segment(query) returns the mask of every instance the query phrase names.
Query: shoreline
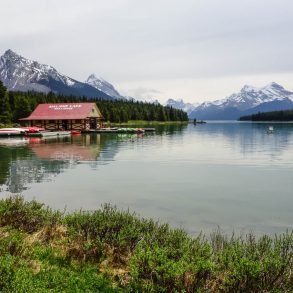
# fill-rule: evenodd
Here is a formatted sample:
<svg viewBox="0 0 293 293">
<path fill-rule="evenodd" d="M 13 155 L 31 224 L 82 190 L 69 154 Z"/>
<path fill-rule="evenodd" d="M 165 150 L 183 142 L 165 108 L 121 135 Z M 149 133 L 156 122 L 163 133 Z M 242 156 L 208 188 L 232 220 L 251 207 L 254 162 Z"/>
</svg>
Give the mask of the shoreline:
<svg viewBox="0 0 293 293">
<path fill-rule="evenodd" d="M 107 204 L 92 212 L 78 211 L 65 214 L 51 209 L 36 201 L 26 201 L 19 196 L 0 199 L 0 278 L 0 287 L 5 292 L 13 289 L 19 292 L 43 292 L 50 289 L 54 292 L 70 292 L 80 290 L 90 292 L 174 292 L 189 292 L 202 291 L 215 292 L 222 291 L 227 292 L 288 291 L 293 288 L 293 279 L 291 273 L 293 266 L 293 232 L 286 232 L 274 237 L 263 235 L 258 239 L 252 234 L 241 236 L 228 236 L 217 231 L 208 238 L 201 233 L 196 237 L 191 237 L 183 229 L 173 229 L 167 224 L 160 224 L 151 219 L 144 219 L 131 212 L 119 210 Z"/>
</svg>

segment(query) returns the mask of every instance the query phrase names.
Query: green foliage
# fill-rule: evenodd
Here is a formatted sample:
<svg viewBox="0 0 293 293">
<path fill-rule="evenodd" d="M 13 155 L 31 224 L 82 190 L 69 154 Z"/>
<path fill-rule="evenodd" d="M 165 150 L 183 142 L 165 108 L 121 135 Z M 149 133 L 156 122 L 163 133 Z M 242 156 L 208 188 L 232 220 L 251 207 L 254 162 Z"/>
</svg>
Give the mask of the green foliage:
<svg viewBox="0 0 293 293">
<path fill-rule="evenodd" d="M 17 196 L 15 197 L 11 197 L 0 201 L 0 227 L 6 226 L 10 226 L 16 229 L 30 233 L 34 232 L 48 224 L 52 225 L 59 221 L 60 216 L 60 212 L 53 212 L 47 208 L 43 208 L 44 205 L 35 201 L 26 202 L 21 196 Z"/>
<path fill-rule="evenodd" d="M 0 123 L 7 124 L 9 124 L 11 121 L 11 111 L 8 96 L 8 94 L 1 80 L 0 81 Z"/>
<path fill-rule="evenodd" d="M 100 110 L 106 121 L 109 121 L 115 123 L 122 123 L 130 120 L 159 121 L 188 121 L 187 113 L 170 107 L 165 107 L 158 104 L 121 100 L 114 100 L 92 99 L 90 101 L 96 102 Z M 45 103 L 76 102 L 85 102 L 89 101 L 86 97 L 63 96 L 61 95 L 57 96 L 51 92 L 47 94 L 32 92 L 11 92 L 7 93 L 5 88 L 1 82 L 0 84 L 0 122 L 7 124 L 12 119 L 13 122 L 18 122 L 18 119 L 26 117 L 35 109 L 38 104 Z"/>
<path fill-rule="evenodd" d="M 251 115 L 247 116 L 243 116 L 238 119 L 241 121 L 293 121 L 293 110 L 283 110 L 281 111 L 263 112 L 259 112 L 256 114 Z"/>
<path fill-rule="evenodd" d="M 169 292 L 293 292 L 293 234 L 288 232 L 278 236 L 270 237 L 265 235 L 258 238 L 250 234 L 246 236 L 225 236 L 219 232 L 214 233 L 208 239 L 200 235 L 196 238 L 192 238 L 183 230 L 170 228 L 167 224 L 160 224 L 151 220 L 141 219 L 128 211 L 120 211 L 109 205 L 104 205 L 101 209 L 91 212 L 76 212 L 65 215 L 53 211 L 34 201 L 26 202 L 20 196 L 0 200 L 0 292 Z"/>
<path fill-rule="evenodd" d="M 32 111 L 31 106 L 28 99 L 22 96 L 18 96 L 13 102 L 14 105 L 13 118 L 14 121 L 19 121 L 17 120 L 21 118 L 28 117 L 31 113 Z"/>
</svg>

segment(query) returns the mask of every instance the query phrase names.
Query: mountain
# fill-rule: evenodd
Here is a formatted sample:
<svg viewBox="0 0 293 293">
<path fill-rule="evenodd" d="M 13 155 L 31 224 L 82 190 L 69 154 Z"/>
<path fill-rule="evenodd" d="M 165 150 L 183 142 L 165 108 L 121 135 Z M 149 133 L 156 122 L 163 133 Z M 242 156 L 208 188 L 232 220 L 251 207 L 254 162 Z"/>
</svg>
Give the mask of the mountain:
<svg viewBox="0 0 293 293">
<path fill-rule="evenodd" d="M 0 78 L 8 89 L 12 91 L 31 91 L 44 92 L 46 93 L 51 91 L 58 94 L 80 96 L 85 96 L 91 98 L 96 97 L 106 99 L 113 99 L 113 97 L 102 91 L 86 83 L 80 82 L 74 79 L 60 73 L 53 67 L 48 65 L 38 63 L 38 62 L 29 60 L 19 55 L 11 50 L 7 50 L 0 58 Z"/>
<path fill-rule="evenodd" d="M 176 100 L 172 99 L 168 99 L 166 103 L 166 105 L 172 107 L 176 109 L 179 109 L 185 111 L 188 115 L 200 104 L 196 103 L 198 104 L 185 103 L 182 99 Z"/>
<path fill-rule="evenodd" d="M 285 89 L 280 85 L 274 82 L 273 82 L 262 88 L 258 88 L 246 85 L 241 89 L 239 93 L 235 93 L 224 99 L 218 100 L 211 102 L 205 102 L 195 107 L 188 113 L 190 119 L 221 120 L 236 120 L 241 116 L 254 114 L 260 112 L 293 109 L 293 93 Z M 180 99 L 179 104 L 180 109 L 184 109 L 185 106 L 191 109 L 190 104 L 186 104 Z"/>
<path fill-rule="evenodd" d="M 91 74 L 87 79 L 85 82 L 87 84 L 107 94 L 108 95 L 117 99 L 126 99 L 122 96 L 121 96 L 119 92 L 115 89 L 113 85 L 101 78 L 96 77 L 95 74 Z"/>
</svg>

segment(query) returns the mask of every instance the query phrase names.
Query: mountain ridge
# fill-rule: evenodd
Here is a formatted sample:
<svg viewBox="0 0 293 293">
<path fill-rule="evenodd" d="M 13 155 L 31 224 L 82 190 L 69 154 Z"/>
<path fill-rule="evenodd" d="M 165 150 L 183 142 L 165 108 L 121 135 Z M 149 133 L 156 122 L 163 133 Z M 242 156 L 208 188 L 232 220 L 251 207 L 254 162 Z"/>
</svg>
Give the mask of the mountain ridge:
<svg viewBox="0 0 293 293">
<path fill-rule="evenodd" d="M 272 82 L 261 88 L 259 88 L 247 85 L 243 86 L 239 93 L 234 93 L 226 98 L 218 100 L 204 102 L 199 105 L 197 104 L 184 103 L 183 100 L 179 100 L 179 103 L 171 103 L 171 105 L 180 105 L 179 109 L 183 109 L 187 107 L 190 120 L 191 119 L 219 120 L 223 119 L 228 120 L 234 120 L 239 118 L 240 116 L 252 114 L 263 111 L 284 110 L 293 108 L 293 92 L 288 91 L 282 86 L 274 82 Z"/>
<path fill-rule="evenodd" d="M 125 99 L 125 97 L 121 95 L 120 94 L 111 83 L 107 82 L 107 81 L 100 77 L 96 77 L 96 75 L 95 74 L 91 74 L 85 81 L 85 83 L 90 85 L 95 88 L 107 94 L 108 95 L 117 99 Z"/>
<path fill-rule="evenodd" d="M 27 59 L 16 53 L 9 48 L 0 58 L 0 78 L 8 89 L 12 91 L 34 91 L 47 93 L 51 91 L 57 94 L 79 96 L 85 96 L 89 98 L 94 98 L 113 99 L 113 97 L 94 87 L 89 84 L 81 82 L 58 72 L 55 68 L 49 65 L 39 63 L 39 62 Z"/>
</svg>

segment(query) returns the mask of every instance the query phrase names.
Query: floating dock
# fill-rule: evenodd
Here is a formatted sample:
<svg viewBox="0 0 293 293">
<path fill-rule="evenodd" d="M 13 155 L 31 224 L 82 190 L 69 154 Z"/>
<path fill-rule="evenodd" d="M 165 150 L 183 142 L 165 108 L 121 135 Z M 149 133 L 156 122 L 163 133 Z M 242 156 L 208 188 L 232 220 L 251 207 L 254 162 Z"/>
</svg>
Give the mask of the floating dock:
<svg viewBox="0 0 293 293">
<path fill-rule="evenodd" d="M 108 127 L 110 128 L 103 128 L 91 130 L 84 131 L 84 132 L 89 133 L 121 133 L 138 134 L 148 132 L 155 132 L 155 128 L 122 128 L 112 127 L 114 128 Z"/>
</svg>

